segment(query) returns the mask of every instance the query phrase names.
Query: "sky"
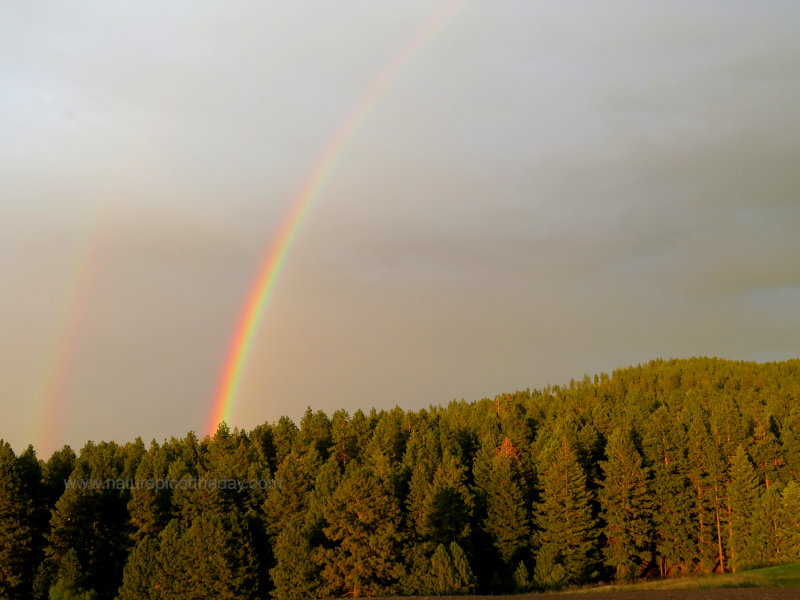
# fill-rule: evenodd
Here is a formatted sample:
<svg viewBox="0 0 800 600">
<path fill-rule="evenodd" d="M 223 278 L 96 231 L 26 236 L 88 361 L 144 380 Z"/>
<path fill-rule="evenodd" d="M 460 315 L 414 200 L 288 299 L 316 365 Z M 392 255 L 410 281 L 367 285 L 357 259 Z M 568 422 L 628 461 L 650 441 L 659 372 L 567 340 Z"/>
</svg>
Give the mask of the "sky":
<svg viewBox="0 0 800 600">
<path fill-rule="evenodd" d="M 286 414 L 297 422 L 305 410 L 417 408 L 555 384 L 657 358 L 707 356 L 762 361 L 800 357 L 800 5 L 794 2 L 564 2 L 463 0 L 408 56 L 348 135 L 295 238 L 255 336 L 228 425 L 248 429 Z M 11 0 L 0 4 L 0 433 L 19 452 L 31 443 L 43 459 L 66 442 L 78 450 L 87 440 L 162 440 L 204 430 L 238 320 L 263 261 L 297 195 L 349 114 L 397 55 L 445 3 L 435 1 L 131 2 Z"/>
</svg>

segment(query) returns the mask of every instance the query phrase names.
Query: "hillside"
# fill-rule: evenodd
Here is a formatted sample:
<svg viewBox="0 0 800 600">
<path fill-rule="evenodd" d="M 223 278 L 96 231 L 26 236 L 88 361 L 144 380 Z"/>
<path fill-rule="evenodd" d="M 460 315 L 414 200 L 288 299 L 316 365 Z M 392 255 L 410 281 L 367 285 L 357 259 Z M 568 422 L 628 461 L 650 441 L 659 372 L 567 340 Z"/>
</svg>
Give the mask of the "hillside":
<svg viewBox="0 0 800 600">
<path fill-rule="evenodd" d="M 133 600 L 153 598 L 301 598 L 341 596 L 497 594 L 559 589 L 575 585 L 730 572 L 800 559 L 800 360 L 763 364 L 695 358 L 648 363 L 555 386 L 416 411 L 401 410 L 325 414 L 308 408 L 299 425 L 286 418 L 245 432 L 220 426 L 215 436 L 199 439 L 192 433 L 160 443 L 88 443 L 77 453 L 67 447 L 40 461 L 32 447 L 18 456 L 3 441 L 0 454 L 0 598 L 74 597 Z"/>
</svg>

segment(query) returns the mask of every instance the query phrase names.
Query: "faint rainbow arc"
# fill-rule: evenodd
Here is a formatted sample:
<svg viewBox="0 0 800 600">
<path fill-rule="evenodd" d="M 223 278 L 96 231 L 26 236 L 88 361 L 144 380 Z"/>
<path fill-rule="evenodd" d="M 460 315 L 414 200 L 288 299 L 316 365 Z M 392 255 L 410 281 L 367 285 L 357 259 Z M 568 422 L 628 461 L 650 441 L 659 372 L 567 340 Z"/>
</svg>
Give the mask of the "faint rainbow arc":
<svg viewBox="0 0 800 600">
<path fill-rule="evenodd" d="M 88 315 L 94 288 L 102 270 L 103 254 L 101 250 L 107 244 L 110 229 L 105 208 L 101 208 L 95 218 L 96 223 L 88 227 L 91 234 L 84 236 L 72 261 L 72 267 L 65 279 L 69 283 L 63 286 L 61 307 L 49 346 L 37 394 L 29 428 L 36 449 L 48 448 L 55 451 L 55 434 L 63 416 L 64 401 L 68 390 L 71 369 L 78 351 L 80 332 Z"/>
<path fill-rule="evenodd" d="M 339 126 L 294 200 L 277 236 L 270 246 L 240 315 L 226 358 L 207 424 L 206 433 L 213 434 L 220 423 L 229 420 L 237 396 L 245 366 L 266 308 L 298 233 L 321 189 L 332 171 L 336 161 L 367 114 L 403 67 L 413 56 L 456 11 L 467 0 L 445 0 L 379 72 Z"/>
</svg>

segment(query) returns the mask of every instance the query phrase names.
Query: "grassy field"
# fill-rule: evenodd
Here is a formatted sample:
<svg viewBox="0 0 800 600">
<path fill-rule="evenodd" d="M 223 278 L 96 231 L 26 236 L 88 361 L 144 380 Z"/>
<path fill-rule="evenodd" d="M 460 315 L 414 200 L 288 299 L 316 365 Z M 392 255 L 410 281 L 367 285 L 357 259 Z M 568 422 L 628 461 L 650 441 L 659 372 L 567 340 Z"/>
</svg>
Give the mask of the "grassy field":
<svg viewBox="0 0 800 600">
<path fill-rule="evenodd" d="M 638 584 L 589 587 L 559 592 L 538 593 L 508 596 L 452 596 L 380 599 L 385 600 L 800 600 L 800 562 L 774 567 L 770 567 L 733 574 L 706 576 L 681 577 Z"/>
<path fill-rule="evenodd" d="M 572 592 L 634 591 L 653 590 L 680 590 L 726 588 L 785 587 L 800 587 L 800 562 L 772 567 L 769 567 L 737 573 L 718 575 L 681 577 L 629 585 L 613 585 L 590 588 L 582 590 L 572 590 Z"/>
</svg>

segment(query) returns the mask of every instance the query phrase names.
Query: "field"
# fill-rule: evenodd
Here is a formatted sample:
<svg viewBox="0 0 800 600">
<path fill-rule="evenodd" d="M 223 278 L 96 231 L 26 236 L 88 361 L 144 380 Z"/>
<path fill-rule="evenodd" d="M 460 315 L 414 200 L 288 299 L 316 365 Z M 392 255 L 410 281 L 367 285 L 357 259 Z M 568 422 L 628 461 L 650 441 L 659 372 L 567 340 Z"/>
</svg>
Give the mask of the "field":
<svg viewBox="0 0 800 600">
<path fill-rule="evenodd" d="M 684 577 L 625 586 L 604 586 L 565 592 L 531 594 L 507 596 L 481 596 L 419 597 L 415 600 L 488 600 L 492 599 L 515 600 L 728 600 L 800 600 L 800 563 L 776 566 L 739 573 L 712 576 Z"/>
</svg>

